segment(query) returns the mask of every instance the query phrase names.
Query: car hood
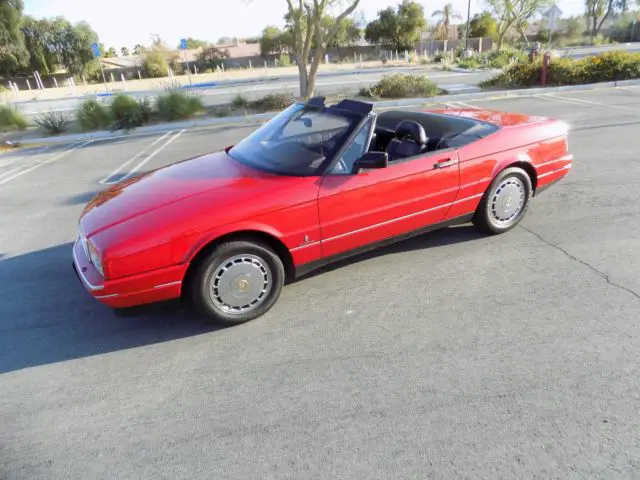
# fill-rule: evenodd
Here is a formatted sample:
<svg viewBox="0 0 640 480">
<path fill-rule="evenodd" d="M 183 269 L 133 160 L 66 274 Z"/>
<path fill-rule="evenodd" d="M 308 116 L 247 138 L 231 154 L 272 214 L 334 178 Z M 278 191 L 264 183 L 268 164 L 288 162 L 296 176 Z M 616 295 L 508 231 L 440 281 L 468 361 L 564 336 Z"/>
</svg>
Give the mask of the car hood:
<svg viewBox="0 0 640 480">
<path fill-rule="evenodd" d="M 283 183 L 288 177 L 266 173 L 245 166 L 236 161 L 224 152 L 218 152 L 176 163 L 141 175 L 117 184 L 96 195 L 86 206 L 82 213 L 80 220 L 80 228 L 87 237 L 94 235 L 105 229 L 162 207 L 196 196 L 216 192 L 215 204 L 217 208 L 242 200 L 274 187 L 273 183 Z"/>
</svg>

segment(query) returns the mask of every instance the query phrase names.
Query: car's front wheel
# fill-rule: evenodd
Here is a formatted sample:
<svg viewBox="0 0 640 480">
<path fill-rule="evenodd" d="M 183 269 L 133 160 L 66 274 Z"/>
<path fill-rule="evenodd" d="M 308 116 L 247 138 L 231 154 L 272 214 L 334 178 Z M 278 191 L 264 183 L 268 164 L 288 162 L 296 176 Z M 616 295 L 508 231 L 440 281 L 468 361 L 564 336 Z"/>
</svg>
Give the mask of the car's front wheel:
<svg viewBox="0 0 640 480">
<path fill-rule="evenodd" d="M 254 319 L 264 314 L 271 309 L 279 297 L 285 278 L 285 269 L 279 256 L 268 247 L 248 241 L 231 241 L 219 245 L 198 267 L 191 286 L 192 299 L 197 309 L 213 322 L 228 325 L 240 324 Z"/>
<path fill-rule="evenodd" d="M 528 208 L 532 192 L 532 186 L 530 177 L 524 170 L 518 167 L 509 167 L 498 174 L 485 193 L 475 213 L 473 220 L 474 225 L 484 232 L 495 234 L 503 233 L 515 227 L 524 216 Z"/>
</svg>

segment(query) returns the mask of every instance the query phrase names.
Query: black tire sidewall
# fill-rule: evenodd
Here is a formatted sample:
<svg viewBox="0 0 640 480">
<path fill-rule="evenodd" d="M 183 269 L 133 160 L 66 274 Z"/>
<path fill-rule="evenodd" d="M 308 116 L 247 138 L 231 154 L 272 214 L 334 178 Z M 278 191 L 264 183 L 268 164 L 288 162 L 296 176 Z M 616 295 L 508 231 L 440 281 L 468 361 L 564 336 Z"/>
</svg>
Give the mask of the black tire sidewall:
<svg viewBox="0 0 640 480">
<path fill-rule="evenodd" d="M 234 241 L 219 245 L 213 252 L 206 257 L 200 266 L 194 280 L 192 287 L 192 298 L 197 309 L 206 316 L 209 321 L 226 325 L 234 325 L 244 323 L 261 316 L 271 309 L 279 297 L 284 284 L 285 274 L 284 266 L 277 254 L 267 247 L 256 243 L 245 241 Z M 216 269 L 224 259 L 239 254 L 249 254 L 257 256 L 268 264 L 272 277 L 272 286 L 267 298 L 257 309 L 241 314 L 230 314 L 218 308 L 211 299 L 209 293 L 210 284 Z"/>
<path fill-rule="evenodd" d="M 527 172 L 518 167 L 510 167 L 499 173 L 488 188 L 477 210 L 475 222 L 479 226 L 484 230 L 493 233 L 499 234 L 510 230 L 517 226 L 526 213 L 528 209 L 533 189 L 530 177 Z M 525 201 L 523 206 L 517 216 L 509 225 L 505 226 L 499 225 L 495 223 L 490 210 L 490 202 L 498 186 L 508 177 L 516 177 L 523 182 L 525 189 Z"/>
</svg>

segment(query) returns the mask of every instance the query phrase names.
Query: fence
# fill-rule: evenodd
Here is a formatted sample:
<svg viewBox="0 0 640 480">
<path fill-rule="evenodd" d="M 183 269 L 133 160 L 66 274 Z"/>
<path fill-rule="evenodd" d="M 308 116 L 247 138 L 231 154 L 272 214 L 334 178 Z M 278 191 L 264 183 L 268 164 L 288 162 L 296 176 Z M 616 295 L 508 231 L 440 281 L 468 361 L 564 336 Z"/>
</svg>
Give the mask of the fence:
<svg viewBox="0 0 640 480">
<path fill-rule="evenodd" d="M 399 51 L 380 45 L 369 45 L 334 48 L 327 50 L 323 63 L 359 63 L 363 61 L 389 61 L 406 62 L 414 55 L 422 57 L 426 55 L 432 56 L 438 52 L 451 51 L 464 46 L 464 40 L 431 40 L 427 39 L 415 43 L 412 51 Z M 72 91 L 76 89 L 76 84 L 100 83 L 82 77 L 74 79 L 67 74 L 61 73 L 44 76 L 36 74 L 28 77 L 5 79 L 3 83 L 13 92 L 63 87 L 70 87 Z M 244 68 L 270 68 L 296 64 L 286 56 L 272 55 L 263 56 L 255 55 L 224 60 L 222 64 L 225 69 Z M 106 82 L 112 84 L 144 77 L 142 65 L 128 67 L 105 69 Z M 483 38 L 469 38 L 469 49 L 482 52 L 493 48 L 493 40 L 489 37 Z M 191 61 L 190 68 L 194 73 L 194 65 Z M 181 63 L 182 69 L 186 69 L 186 63 Z M 176 70 L 176 74 L 183 73 Z"/>
<path fill-rule="evenodd" d="M 332 48 L 327 50 L 326 54 L 330 63 L 357 63 L 361 61 L 405 59 L 405 52 L 380 45 L 364 45 L 362 46 L 355 46 Z M 284 66 L 280 55 L 249 56 L 226 59 L 221 62 L 226 69 L 233 68 L 264 68 L 266 62 L 268 67 Z M 464 40 L 454 39 L 456 40 L 424 40 L 415 43 L 409 54 L 415 53 L 420 56 L 433 55 L 438 52 L 451 51 L 464 46 Z M 468 45 L 470 49 L 481 52 L 493 48 L 493 41 L 491 37 L 470 38 Z M 295 64 L 292 58 L 286 63 Z M 186 68 L 186 64 L 182 63 L 183 68 Z"/>
</svg>

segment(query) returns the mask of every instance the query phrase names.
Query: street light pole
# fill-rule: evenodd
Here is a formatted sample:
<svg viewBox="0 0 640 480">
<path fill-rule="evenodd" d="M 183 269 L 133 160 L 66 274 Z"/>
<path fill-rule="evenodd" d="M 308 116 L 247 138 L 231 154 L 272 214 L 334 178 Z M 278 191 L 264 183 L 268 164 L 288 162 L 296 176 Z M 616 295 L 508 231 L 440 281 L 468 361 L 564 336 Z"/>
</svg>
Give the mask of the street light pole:
<svg viewBox="0 0 640 480">
<path fill-rule="evenodd" d="M 470 25 L 470 12 L 471 0 L 468 0 L 468 5 L 467 20 L 465 32 L 465 50 L 468 50 L 469 27 Z"/>
</svg>

